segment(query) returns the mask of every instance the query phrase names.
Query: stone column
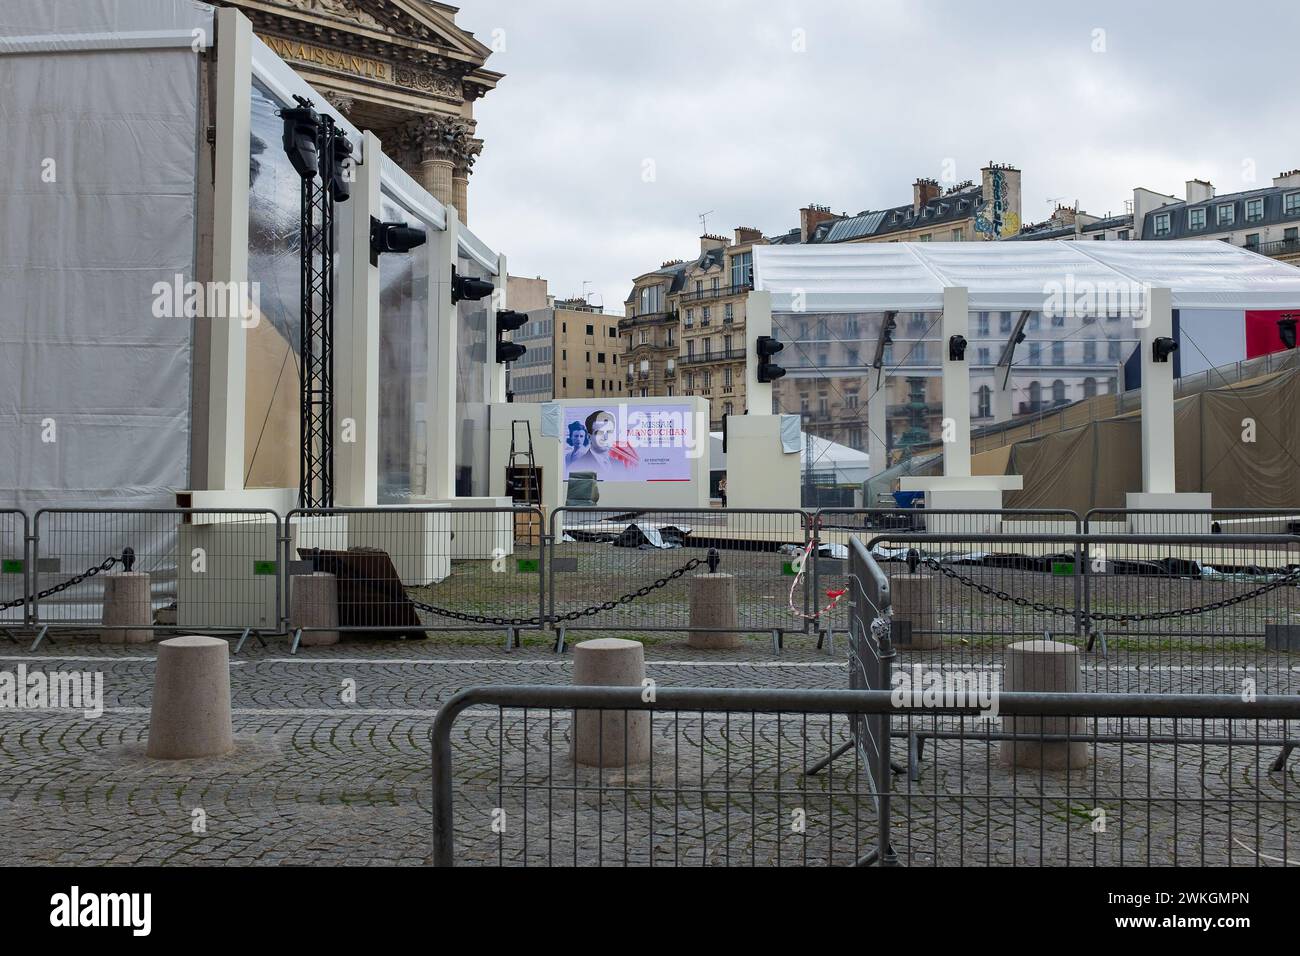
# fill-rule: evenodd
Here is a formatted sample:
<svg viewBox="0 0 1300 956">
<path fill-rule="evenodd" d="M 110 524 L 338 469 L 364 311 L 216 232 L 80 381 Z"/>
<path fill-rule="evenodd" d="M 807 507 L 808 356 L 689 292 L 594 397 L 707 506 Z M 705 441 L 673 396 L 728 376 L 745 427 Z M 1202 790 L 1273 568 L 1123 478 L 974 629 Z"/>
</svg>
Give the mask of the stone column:
<svg viewBox="0 0 1300 956">
<path fill-rule="evenodd" d="M 482 148 L 482 142 L 473 138 L 471 123 L 458 117 L 430 113 L 409 122 L 400 128 L 397 139 L 410 153 L 414 178 L 443 205 L 457 207 L 462 223 L 465 218 L 468 178 L 475 158 Z"/>
<path fill-rule="evenodd" d="M 469 171 L 468 167 L 458 166 L 453 170 L 452 181 L 452 203 L 459 211 L 462 222 L 467 222 L 467 195 Z"/>
<path fill-rule="evenodd" d="M 426 154 L 419 162 L 417 180 L 423 188 L 444 205 L 454 205 L 452 176 L 453 164 L 446 160 Z"/>
</svg>

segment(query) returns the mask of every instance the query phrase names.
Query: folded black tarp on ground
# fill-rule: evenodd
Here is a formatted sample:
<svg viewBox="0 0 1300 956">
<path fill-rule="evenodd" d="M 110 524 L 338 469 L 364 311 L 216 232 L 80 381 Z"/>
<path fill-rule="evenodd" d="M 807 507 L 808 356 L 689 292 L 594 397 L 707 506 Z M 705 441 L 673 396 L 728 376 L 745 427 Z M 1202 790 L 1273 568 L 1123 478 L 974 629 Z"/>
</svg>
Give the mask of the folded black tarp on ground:
<svg viewBox="0 0 1300 956">
<path fill-rule="evenodd" d="M 639 525 L 633 522 L 612 541 L 616 547 L 647 549 L 668 549 L 684 547 L 690 532 L 689 528 L 683 529 L 669 524 L 657 527 Z"/>
<path fill-rule="evenodd" d="M 299 549 L 300 558 L 311 561 L 314 571 L 334 574 L 337 580 L 339 625 L 359 637 L 424 639 L 428 636 L 421 627 L 420 619 L 404 588 L 388 554 L 380 549 L 358 547 L 345 551 L 314 549 Z"/>
</svg>

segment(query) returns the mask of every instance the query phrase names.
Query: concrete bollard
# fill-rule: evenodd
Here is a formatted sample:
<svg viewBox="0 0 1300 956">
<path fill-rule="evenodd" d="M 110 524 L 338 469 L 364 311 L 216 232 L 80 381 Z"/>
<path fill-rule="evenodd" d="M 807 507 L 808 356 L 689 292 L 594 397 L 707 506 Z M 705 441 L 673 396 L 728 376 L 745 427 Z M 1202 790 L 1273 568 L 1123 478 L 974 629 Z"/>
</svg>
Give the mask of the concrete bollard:
<svg viewBox="0 0 1300 956">
<path fill-rule="evenodd" d="M 1000 741 L 1000 758 L 1003 766 L 1055 770 L 1079 770 L 1091 765 L 1093 756 L 1091 745 L 1083 740 L 1041 741 L 1039 735 L 1063 735 L 1068 733 L 1082 737 L 1087 728 L 1083 717 L 1061 717 L 1009 716 L 1003 719 L 1005 732 L 1025 735 L 1024 739 Z M 1004 669 L 1003 690 L 1010 692 L 1078 693 L 1082 685 L 1080 658 L 1076 647 L 1066 643 L 1040 639 L 1011 644 L 1004 650 Z"/>
<path fill-rule="evenodd" d="M 915 649 L 934 649 L 942 646 L 941 636 L 937 631 L 934 611 L 932 585 L 933 577 L 918 573 L 899 573 L 890 576 L 890 590 L 893 620 L 895 627 L 894 640 L 901 647 Z"/>
<path fill-rule="evenodd" d="M 706 573 L 691 577 L 689 587 L 690 613 L 689 623 L 691 628 L 736 628 L 738 621 L 736 578 L 732 575 L 723 573 Z M 741 633 L 735 630 L 698 631 L 693 630 L 688 633 L 688 646 L 700 649 L 734 649 L 742 646 Z"/>
<path fill-rule="evenodd" d="M 612 767 L 644 763 L 649 760 L 651 745 L 649 712 L 643 711 L 611 711 L 577 710 L 574 717 L 572 755 L 577 764 L 596 767 Z M 604 638 L 584 641 L 574 645 L 574 662 L 573 683 L 579 686 L 641 686 L 645 676 L 644 649 L 640 642 L 614 638 Z"/>
<path fill-rule="evenodd" d="M 103 601 L 103 626 L 100 632 L 100 643 L 144 643 L 153 640 L 152 622 L 151 585 L 150 576 L 147 572 L 132 571 L 102 574 L 104 586 Z"/>
<path fill-rule="evenodd" d="M 159 642 L 147 751 L 149 758 L 170 760 L 217 756 L 229 753 L 234 749 L 231 709 L 229 646 L 225 639 L 199 636 L 181 636 Z"/>
<path fill-rule="evenodd" d="M 337 644 L 341 638 L 338 629 L 338 592 L 336 575 L 325 572 L 291 576 L 290 630 L 304 628 L 301 638 L 301 646 L 317 646 Z M 305 630 L 308 628 L 323 628 L 323 630 Z"/>
</svg>

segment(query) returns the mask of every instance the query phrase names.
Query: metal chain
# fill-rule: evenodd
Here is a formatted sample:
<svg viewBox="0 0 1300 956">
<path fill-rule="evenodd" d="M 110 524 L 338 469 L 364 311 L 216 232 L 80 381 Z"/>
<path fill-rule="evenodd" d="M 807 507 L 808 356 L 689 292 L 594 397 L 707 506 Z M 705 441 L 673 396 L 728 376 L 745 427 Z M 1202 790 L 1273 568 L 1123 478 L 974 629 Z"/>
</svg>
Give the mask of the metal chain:
<svg viewBox="0 0 1300 956">
<path fill-rule="evenodd" d="M 121 557 L 108 557 L 100 565 L 94 566 L 66 581 L 48 588 L 35 594 L 0 604 L 0 610 L 8 610 L 20 607 L 29 601 L 36 602 L 68 589 L 91 577 L 110 569 L 119 563 L 124 563 Z"/>
<path fill-rule="evenodd" d="M 1195 615 L 1236 605 L 1256 598 L 1273 590 L 1295 583 L 1300 583 L 1300 568 L 1293 569 L 1285 575 L 1252 591 L 1199 606 L 1147 613 L 1109 613 L 1056 606 L 1019 597 L 983 584 L 943 566 L 936 558 L 923 558 L 922 562 L 931 566 L 945 576 L 985 594 L 1021 607 L 1028 607 L 1040 612 L 1072 618 L 1079 615 L 1094 621 L 1139 622 L 1160 620 Z"/>
<path fill-rule="evenodd" d="M 558 622 L 573 621 L 585 616 L 593 616 L 621 605 L 630 603 L 637 598 L 646 596 L 658 589 L 665 587 L 691 570 L 707 562 L 707 558 L 693 558 L 685 564 L 653 582 L 618 598 L 560 615 L 553 620 Z M 494 617 L 467 613 L 439 607 L 412 599 L 412 604 L 417 608 L 436 615 L 472 623 L 514 627 L 543 626 L 548 622 L 546 616 L 535 616 L 528 618 L 516 618 Z"/>
</svg>

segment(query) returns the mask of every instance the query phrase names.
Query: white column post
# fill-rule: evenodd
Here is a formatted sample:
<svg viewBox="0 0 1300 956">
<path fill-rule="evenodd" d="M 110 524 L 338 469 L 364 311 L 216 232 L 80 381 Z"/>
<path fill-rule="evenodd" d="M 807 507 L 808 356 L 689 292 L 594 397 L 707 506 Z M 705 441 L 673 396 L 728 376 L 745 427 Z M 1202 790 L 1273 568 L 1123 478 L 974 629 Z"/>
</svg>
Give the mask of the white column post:
<svg viewBox="0 0 1300 956">
<path fill-rule="evenodd" d="M 217 10 L 217 61 L 214 162 L 212 281 L 232 283 L 231 288 L 245 289 L 248 278 L 249 149 L 251 118 L 252 35 L 251 22 L 235 8 Z M 247 364 L 245 329 L 239 316 L 210 318 L 207 476 L 207 490 L 242 490 L 244 486 L 245 415 Z"/>
<path fill-rule="evenodd" d="M 943 427 L 945 431 L 952 430 L 952 440 L 944 442 L 944 476 L 949 477 L 969 477 L 971 473 L 970 412 L 970 377 L 968 356 L 957 362 L 949 358 L 949 341 L 954 334 L 969 339 L 968 290 L 964 287 L 946 287 L 943 295 L 942 340 L 939 345 L 942 351 L 943 413 Z"/>
<path fill-rule="evenodd" d="M 759 336 L 772 335 L 771 293 L 761 291 L 750 291 L 747 296 L 746 307 L 746 363 L 745 367 L 746 385 L 746 408 L 749 415 L 772 415 L 772 384 L 759 382 L 757 377 L 758 359 L 756 342 Z M 775 364 L 781 365 L 782 355 L 774 357 Z"/>
<path fill-rule="evenodd" d="M 506 256 L 498 254 L 496 284 L 492 298 L 492 305 L 488 313 L 487 345 L 488 367 L 488 387 L 486 393 L 486 401 L 490 404 L 501 404 L 506 402 L 506 371 L 505 366 L 496 361 L 496 311 L 508 309 L 508 277 Z"/>
<path fill-rule="evenodd" d="M 336 502 L 345 507 L 374 507 L 377 502 L 378 470 L 378 446 L 380 285 L 378 268 L 370 264 L 370 216 L 378 217 L 381 206 L 379 169 L 382 145 L 372 132 L 365 132 L 361 146 L 361 161 L 354 165 L 355 178 L 349 202 L 338 205 L 337 238 L 340 249 L 347 247 L 350 253 L 341 256 L 336 312 L 335 387 L 336 391 L 335 452 Z"/>
<path fill-rule="evenodd" d="M 888 376 L 883 365 L 878 369 L 873 368 L 869 377 L 868 408 L 868 449 L 870 474 L 875 477 L 888 467 L 887 444 L 887 411 L 888 395 L 887 390 Z M 869 508 L 872 503 L 865 503 Z"/>
<path fill-rule="evenodd" d="M 428 418 L 428 459 L 426 496 L 436 499 L 449 499 L 455 496 L 457 335 L 456 307 L 451 300 L 452 270 L 457 266 L 459 222 L 454 206 L 446 208 L 446 229 L 441 232 L 434 231 L 428 243 L 431 307 Z"/>
<path fill-rule="evenodd" d="M 994 372 L 994 383 L 992 407 L 995 424 L 1009 421 L 1013 416 L 1013 389 L 1011 379 L 1010 369 L 996 368 Z"/>
<path fill-rule="evenodd" d="M 1157 337 L 1173 337 L 1171 291 L 1168 287 L 1147 289 L 1146 323 L 1140 330 L 1141 368 L 1141 421 L 1143 492 L 1150 494 L 1172 494 L 1175 490 L 1174 406 L 1174 365 L 1172 361 L 1156 363 L 1153 357 L 1153 343 Z"/>
</svg>

